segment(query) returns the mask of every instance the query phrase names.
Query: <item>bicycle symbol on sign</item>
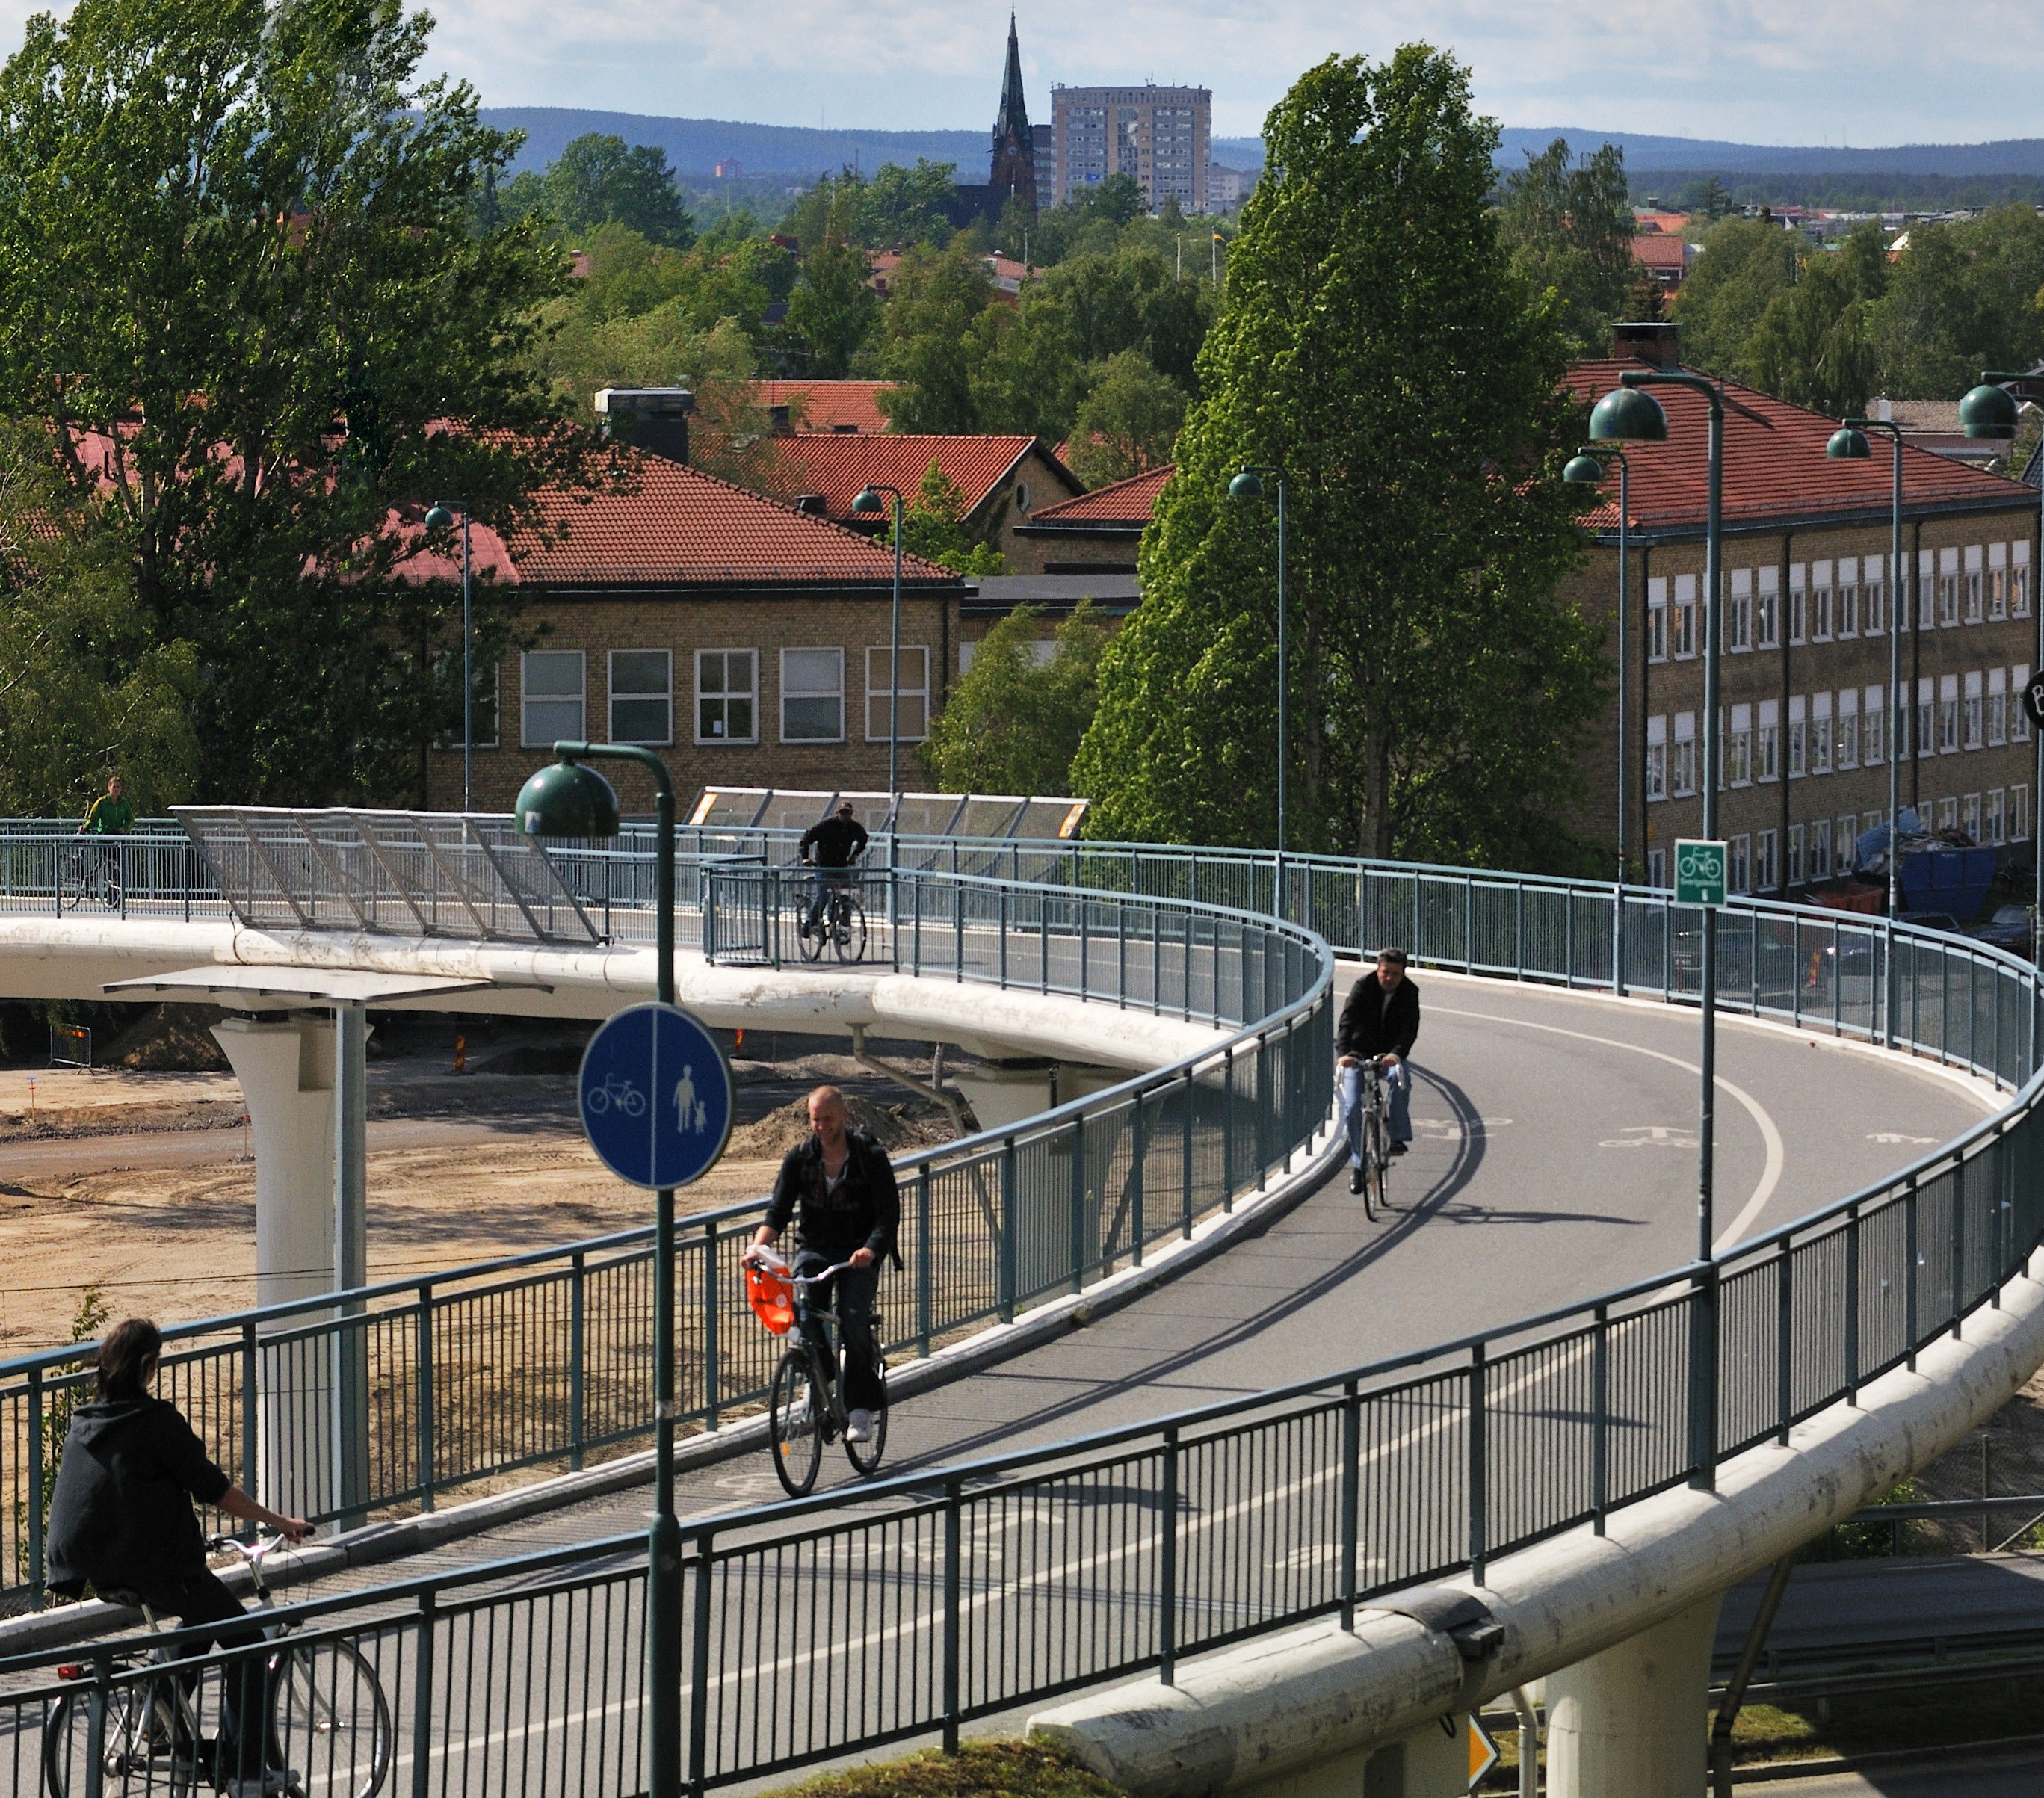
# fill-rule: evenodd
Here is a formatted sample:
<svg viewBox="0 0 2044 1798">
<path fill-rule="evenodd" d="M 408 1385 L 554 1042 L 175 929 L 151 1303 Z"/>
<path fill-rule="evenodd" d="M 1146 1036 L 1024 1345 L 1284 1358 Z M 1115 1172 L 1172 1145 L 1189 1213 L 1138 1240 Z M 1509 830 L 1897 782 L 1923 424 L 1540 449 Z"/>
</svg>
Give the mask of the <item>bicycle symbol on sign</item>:
<svg viewBox="0 0 2044 1798">
<path fill-rule="evenodd" d="M 1683 879 L 1692 881 L 1713 881 L 1719 878 L 1721 866 L 1719 856 L 1714 848 L 1686 848 L 1679 859 L 1679 872 Z"/>
<path fill-rule="evenodd" d="M 606 1078 L 601 1087 L 590 1089 L 585 1102 L 590 1112 L 601 1116 L 614 1105 L 624 1116 L 636 1118 L 644 1114 L 647 1099 L 628 1078 L 613 1074 Z"/>
</svg>

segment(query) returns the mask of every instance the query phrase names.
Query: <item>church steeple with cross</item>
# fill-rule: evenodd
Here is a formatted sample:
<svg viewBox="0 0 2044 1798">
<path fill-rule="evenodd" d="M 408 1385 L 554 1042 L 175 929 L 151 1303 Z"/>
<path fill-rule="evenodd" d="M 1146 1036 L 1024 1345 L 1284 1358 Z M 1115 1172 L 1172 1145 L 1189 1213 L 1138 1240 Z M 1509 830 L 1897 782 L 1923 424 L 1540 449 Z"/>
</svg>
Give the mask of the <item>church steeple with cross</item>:
<svg viewBox="0 0 2044 1798">
<path fill-rule="evenodd" d="M 1033 129 L 1029 122 L 1021 73 L 1015 14 L 1011 13 L 1004 85 L 993 138 L 989 182 L 989 213 L 997 221 L 1010 198 L 1019 198 L 1032 217 L 1038 207 Z"/>
</svg>

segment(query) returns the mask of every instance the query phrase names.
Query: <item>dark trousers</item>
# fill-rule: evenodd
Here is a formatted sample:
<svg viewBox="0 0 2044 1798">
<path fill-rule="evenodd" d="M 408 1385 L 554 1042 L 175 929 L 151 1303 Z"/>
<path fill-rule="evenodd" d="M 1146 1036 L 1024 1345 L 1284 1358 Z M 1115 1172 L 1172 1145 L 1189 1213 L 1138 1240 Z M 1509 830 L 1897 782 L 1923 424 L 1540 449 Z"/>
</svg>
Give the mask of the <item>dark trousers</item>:
<svg viewBox="0 0 2044 1798">
<path fill-rule="evenodd" d="M 833 893 L 852 889 L 858 878 L 857 870 L 850 867 L 820 868 L 815 869 L 811 903 L 805 920 L 806 928 L 813 932 L 819 927 Z"/>
<path fill-rule="evenodd" d="M 878 1371 L 879 1357 L 872 1327 L 879 1270 L 877 1266 L 863 1269 L 849 1268 L 836 1275 L 827 1287 L 811 1292 L 808 1337 L 818 1360 L 828 1372 L 834 1367 L 824 1328 L 816 1313 L 820 1307 L 834 1308 L 845 1351 L 843 1400 L 847 1409 L 877 1410 L 883 1404 L 883 1392 Z M 809 1278 L 833 1263 L 830 1258 L 805 1248 L 794 1257 L 793 1273 Z"/>
<path fill-rule="evenodd" d="M 219 1779 L 259 1779 L 264 1771 L 268 1730 L 267 1654 L 252 1653 L 225 1669 L 217 1766 Z M 246 1619 L 243 1606 L 217 1576 L 209 1570 L 190 1578 L 174 1608 L 182 1627 L 194 1627 L 217 1623 L 232 1625 L 212 1632 L 209 1640 L 194 1643 L 181 1651 L 180 1658 L 202 1654 L 214 1644 L 224 1649 L 250 1647 L 264 1642 L 261 1627 Z"/>
</svg>

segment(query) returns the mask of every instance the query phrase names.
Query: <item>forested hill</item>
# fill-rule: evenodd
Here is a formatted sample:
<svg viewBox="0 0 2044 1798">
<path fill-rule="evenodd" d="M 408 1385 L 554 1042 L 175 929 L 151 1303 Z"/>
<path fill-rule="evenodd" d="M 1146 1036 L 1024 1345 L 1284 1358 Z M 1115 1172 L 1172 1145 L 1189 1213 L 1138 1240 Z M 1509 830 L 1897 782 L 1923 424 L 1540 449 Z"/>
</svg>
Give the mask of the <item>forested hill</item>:
<svg viewBox="0 0 2044 1798">
<path fill-rule="evenodd" d="M 794 127 L 549 107 L 483 108 L 482 121 L 494 129 L 522 130 L 526 140 L 513 170 L 540 171 L 573 140 L 589 133 L 618 136 L 628 145 L 651 145 L 665 151 L 670 167 L 684 174 L 708 175 L 719 161 L 735 157 L 748 175 L 782 174 L 814 179 L 819 174 L 855 165 L 869 175 L 887 162 L 911 166 L 919 156 L 957 164 L 957 179 L 970 184 L 986 180 L 991 130 L 967 131 L 898 131 Z"/>
</svg>

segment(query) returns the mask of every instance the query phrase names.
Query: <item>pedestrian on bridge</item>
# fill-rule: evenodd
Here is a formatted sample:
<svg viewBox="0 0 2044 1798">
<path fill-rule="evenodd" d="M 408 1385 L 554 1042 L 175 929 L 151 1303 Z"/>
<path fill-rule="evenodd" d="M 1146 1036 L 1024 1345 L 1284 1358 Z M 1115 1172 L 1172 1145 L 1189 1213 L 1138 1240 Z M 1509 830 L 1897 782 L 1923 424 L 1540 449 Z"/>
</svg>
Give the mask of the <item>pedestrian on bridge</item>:
<svg viewBox="0 0 2044 1798">
<path fill-rule="evenodd" d="M 1381 949 L 1375 969 L 1356 980 L 1342 1012 L 1337 1037 L 1342 1100 L 1351 1158 L 1351 1192 L 1361 1192 L 1362 1150 L 1362 1066 L 1372 1062 L 1381 1070 L 1388 1094 L 1389 1151 L 1393 1156 L 1405 1154 L 1412 1135 L 1409 1114 L 1410 1075 L 1408 1062 L 1421 1024 L 1419 989 L 1407 975 L 1408 955 L 1401 947 Z"/>
</svg>

